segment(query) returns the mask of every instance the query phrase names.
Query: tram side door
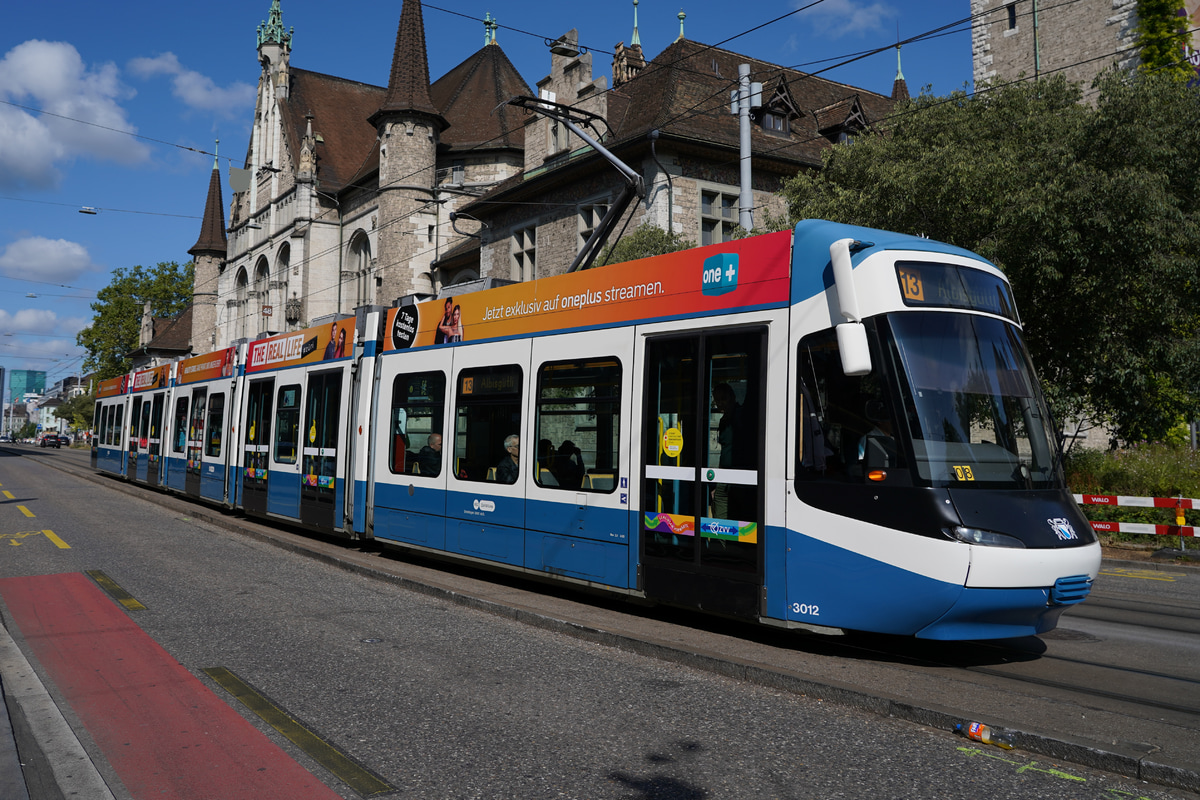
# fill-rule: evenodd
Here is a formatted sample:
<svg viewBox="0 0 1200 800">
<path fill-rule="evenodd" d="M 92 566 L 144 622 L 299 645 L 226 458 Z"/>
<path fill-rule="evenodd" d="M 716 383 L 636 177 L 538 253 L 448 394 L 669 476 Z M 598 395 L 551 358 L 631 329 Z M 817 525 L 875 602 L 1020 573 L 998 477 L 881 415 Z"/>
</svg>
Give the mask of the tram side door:
<svg viewBox="0 0 1200 800">
<path fill-rule="evenodd" d="M 643 486 L 640 520 L 643 588 L 647 596 L 671 603 L 747 618 L 757 618 L 762 611 L 764 498 L 762 477 L 767 433 L 763 429 L 766 328 L 751 328 L 655 338 L 646 341 L 646 368 L 642 440 Z"/>
<path fill-rule="evenodd" d="M 147 442 L 148 456 L 147 483 L 151 486 L 159 486 L 162 470 L 162 428 L 166 392 L 159 392 L 154 394 L 151 404 Z"/>
<path fill-rule="evenodd" d="M 268 513 L 299 521 L 301 466 L 300 460 L 302 384 L 286 382 L 276 388 L 274 399 L 274 421 L 271 427 L 270 476 L 267 486 L 267 509 Z M 278 380 L 292 380 L 293 371 Z M 296 381 L 303 375 L 297 375 Z"/>
<path fill-rule="evenodd" d="M 251 382 L 247 393 L 246 416 L 242 429 L 244 433 L 242 468 L 242 507 L 249 513 L 265 515 L 267 511 L 271 437 L 272 405 L 274 390 L 274 379 Z"/>
<path fill-rule="evenodd" d="M 144 403 L 142 397 L 134 397 L 129 422 L 128 455 L 126 465 L 126 478 L 131 479 L 136 479 L 138 475 L 139 459 L 140 426 L 142 417 L 142 410 Z"/>
<path fill-rule="evenodd" d="M 189 496 L 199 497 L 201 485 L 202 453 L 204 430 L 204 421 L 207 403 L 207 388 L 199 387 L 192 390 L 190 415 L 188 419 L 186 439 L 186 456 L 185 491 Z"/>
<path fill-rule="evenodd" d="M 303 463 L 300 499 L 300 518 L 302 523 L 326 530 L 339 528 L 336 512 L 338 491 L 337 478 L 341 474 L 339 453 L 341 426 L 341 404 L 343 369 L 309 375 L 308 380 L 303 426 L 301 430 Z"/>
</svg>

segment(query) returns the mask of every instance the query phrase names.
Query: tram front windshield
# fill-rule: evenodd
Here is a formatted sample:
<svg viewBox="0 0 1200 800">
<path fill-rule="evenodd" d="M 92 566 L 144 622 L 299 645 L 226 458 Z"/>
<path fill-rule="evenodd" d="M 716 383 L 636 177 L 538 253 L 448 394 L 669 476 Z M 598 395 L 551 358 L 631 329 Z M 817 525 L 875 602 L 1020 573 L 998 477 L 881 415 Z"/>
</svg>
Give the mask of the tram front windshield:
<svg viewBox="0 0 1200 800">
<path fill-rule="evenodd" d="M 1046 489 L 1061 487 L 1054 458 L 1057 448 L 1051 437 L 1049 417 L 1018 329 L 1010 323 L 991 317 L 960 313 L 910 312 L 889 315 L 891 365 L 898 380 L 903 406 L 901 421 L 910 433 L 916 482 L 963 489 L 982 488 Z"/>
</svg>

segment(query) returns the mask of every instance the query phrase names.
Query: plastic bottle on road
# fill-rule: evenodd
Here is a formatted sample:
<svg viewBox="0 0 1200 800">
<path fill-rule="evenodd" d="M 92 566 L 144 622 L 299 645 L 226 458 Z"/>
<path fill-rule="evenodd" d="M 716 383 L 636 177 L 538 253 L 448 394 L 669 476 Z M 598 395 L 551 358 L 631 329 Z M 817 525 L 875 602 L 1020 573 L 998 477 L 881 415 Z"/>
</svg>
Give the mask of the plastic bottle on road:
<svg viewBox="0 0 1200 800">
<path fill-rule="evenodd" d="M 1013 749 L 1012 737 L 1006 734 L 1001 734 L 993 730 L 987 725 L 977 722 L 968 722 L 956 725 L 956 731 L 970 739 L 1005 749 Z"/>
</svg>

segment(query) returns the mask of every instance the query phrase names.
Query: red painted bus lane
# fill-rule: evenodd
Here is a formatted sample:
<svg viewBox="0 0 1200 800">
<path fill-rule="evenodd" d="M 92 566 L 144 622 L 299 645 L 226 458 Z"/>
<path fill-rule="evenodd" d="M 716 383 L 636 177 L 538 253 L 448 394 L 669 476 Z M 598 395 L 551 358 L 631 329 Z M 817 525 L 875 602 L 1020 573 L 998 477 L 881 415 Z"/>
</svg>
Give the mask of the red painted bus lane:
<svg viewBox="0 0 1200 800">
<path fill-rule="evenodd" d="M 338 798 L 332 791 L 225 703 L 163 649 L 85 576 L 76 573 L 0 579 L 0 596 L 37 659 L 91 735 L 136 800 L 155 798 L 250 800 Z"/>
</svg>

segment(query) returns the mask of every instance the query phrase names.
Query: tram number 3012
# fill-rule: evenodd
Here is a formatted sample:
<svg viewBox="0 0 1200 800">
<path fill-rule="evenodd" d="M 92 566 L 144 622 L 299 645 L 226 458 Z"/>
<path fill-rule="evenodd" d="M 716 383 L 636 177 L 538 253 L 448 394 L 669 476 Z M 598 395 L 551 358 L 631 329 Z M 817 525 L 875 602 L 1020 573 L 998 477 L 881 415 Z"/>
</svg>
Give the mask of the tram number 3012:
<svg viewBox="0 0 1200 800">
<path fill-rule="evenodd" d="M 791 606 L 792 613 L 801 615 L 814 616 L 819 616 L 819 606 L 815 604 L 809 604 L 793 603 Z"/>
</svg>

